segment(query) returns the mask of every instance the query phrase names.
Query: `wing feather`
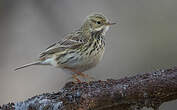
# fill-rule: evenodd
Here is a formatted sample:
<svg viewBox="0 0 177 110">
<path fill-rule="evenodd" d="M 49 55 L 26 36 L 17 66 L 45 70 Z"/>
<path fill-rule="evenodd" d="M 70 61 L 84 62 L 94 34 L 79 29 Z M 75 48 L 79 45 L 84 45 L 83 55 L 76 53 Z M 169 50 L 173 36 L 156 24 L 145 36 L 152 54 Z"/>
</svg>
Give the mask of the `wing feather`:
<svg viewBox="0 0 177 110">
<path fill-rule="evenodd" d="M 47 48 L 45 48 L 47 49 L 40 54 L 40 58 L 44 56 L 58 52 L 64 51 L 65 49 L 72 48 L 76 48 L 80 45 L 81 45 L 87 41 L 82 35 L 80 31 L 77 31 L 77 32 L 69 34 L 60 41 L 56 43 L 53 44 Z"/>
</svg>

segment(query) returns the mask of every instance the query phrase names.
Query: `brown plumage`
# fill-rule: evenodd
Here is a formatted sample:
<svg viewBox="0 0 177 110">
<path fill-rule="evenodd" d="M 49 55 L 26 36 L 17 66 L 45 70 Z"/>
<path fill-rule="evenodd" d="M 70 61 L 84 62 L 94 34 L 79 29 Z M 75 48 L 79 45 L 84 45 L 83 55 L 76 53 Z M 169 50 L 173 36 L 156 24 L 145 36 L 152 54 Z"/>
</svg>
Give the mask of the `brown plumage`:
<svg viewBox="0 0 177 110">
<path fill-rule="evenodd" d="M 111 24 L 112 25 L 116 23 L 110 23 L 106 17 L 101 14 L 94 14 L 89 16 L 88 16 L 86 20 L 79 30 L 76 31 L 67 35 L 60 41 L 55 43 L 47 48 L 46 50 L 41 53 L 39 58 L 36 62 L 29 64 L 23 66 L 15 69 L 16 70 L 33 65 L 50 65 L 61 68 L 66 69 L 68 69 L 76 73 L 76 74 L 73 75 L 73 78 L 77 81 L 81 81 L 76 77 L 79 75 L 83 77 L 87 77 L 88 78 L 89 77 L 81 72 L 85 71 L 96 66 L 101 59 L 103 55 L 105 47 L 105 37 L 104 39 L 105 34 Z"/>
</svg>

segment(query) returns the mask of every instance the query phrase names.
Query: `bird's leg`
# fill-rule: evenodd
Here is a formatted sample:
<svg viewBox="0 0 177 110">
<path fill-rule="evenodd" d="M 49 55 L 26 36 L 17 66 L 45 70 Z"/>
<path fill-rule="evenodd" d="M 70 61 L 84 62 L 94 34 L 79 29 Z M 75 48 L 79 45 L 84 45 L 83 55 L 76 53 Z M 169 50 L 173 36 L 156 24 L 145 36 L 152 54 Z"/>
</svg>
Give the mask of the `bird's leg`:
<svg viewBox="0 0 177 110">
<path fill-rule="evenodd" d="M 67 67 L 66 69 L 68 69 L 75 73 L 75 75 L 78 75 L 84 78 L 89 79 L 89 82 L 90 82 L 90 80 L 93 80 L 94 78 L 93 77 L 89 77 L 87 74 L 84 74 L 83 72 L 80 72 L 76 70 L 75 69 L 69 68 Z M 76 76 L 77 77 L 77 76 Z M 78 78 L 77 79 L 78 79 Z"/>
<path fill-rule="evenodd" d="M 80 83 L 81 82 L 77 76 L 78 76 L 76 73 L 74 74 L 72 74 L 72 78 L 78 83 Z"/>
<path fill-rule="evenodd" d="M 78 75 L 86 79 L 88 79 L 88 83 L 89 82 L 95 78 L 88 76 L 88 74 L 84 74 L 83 72 L 78 72 L 80 71 L 73 70 L 73 72 L 74 72 Z"/>
<path fill-rule="evenodd" d="M 78 83 L 82 82 L 81 81 L 78 77 L 78 74 L 74 71 L 75 70 L 69 67 L 64 67 L 64 68 L 69 70 L 75 73 L 72 74 L 72 78 Z"/>
</svg>

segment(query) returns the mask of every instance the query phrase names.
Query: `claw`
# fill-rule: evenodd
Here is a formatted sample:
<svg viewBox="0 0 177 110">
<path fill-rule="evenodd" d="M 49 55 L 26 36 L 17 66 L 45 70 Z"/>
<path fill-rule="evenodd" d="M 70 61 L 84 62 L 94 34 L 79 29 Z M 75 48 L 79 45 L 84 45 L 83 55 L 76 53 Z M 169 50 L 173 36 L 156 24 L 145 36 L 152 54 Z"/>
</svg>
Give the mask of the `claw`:
<svg viewBox="0 0 177 110">
<path fill-rule="evenodd" d="M 73 72 L 74 72 L 80 76 L 86 79 L 88 79 L 89 83 L 90 81 L 96 79 L 93 77 L 91 77 L 87 74 L 83 74 L 85 73 L 79 72 L 74 70 Z"/>
<path fill-rule="evenodd" d="M 75 73 L 75 75 L 74 73 L 72 77 L 76 80 L 75 81 L 79 83 L 81 82 L 77 76 L 80 76 L 86 79 L 88 79 L 89 83 L 90 81 L 96 79 L 93 77 L 91 77 L 87 74 L 85 74 L 74 69 L 70 68 L 65 68 L 68 69 Z"/>
<path fill-rule="evenodd" d="M 75 81 L 75 82 L 80 83 L 81 83 L 81 82 L 77 76 L 79 76 L 77 74 L 73 74 L 72 77 Z"/>
</svg>

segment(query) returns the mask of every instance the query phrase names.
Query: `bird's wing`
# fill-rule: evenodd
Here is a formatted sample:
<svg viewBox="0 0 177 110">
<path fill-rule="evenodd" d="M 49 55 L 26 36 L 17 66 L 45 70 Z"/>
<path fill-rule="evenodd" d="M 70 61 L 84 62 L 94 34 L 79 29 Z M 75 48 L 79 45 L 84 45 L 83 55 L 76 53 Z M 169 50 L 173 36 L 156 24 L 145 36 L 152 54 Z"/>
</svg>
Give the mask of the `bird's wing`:
<svg viewBox="0 0 177 110">
<path fill-rule="evenodd" d="M 58 52 L 60 52 L 66 49 L 71 48 L 76 48 L 86 42 L 86 40 L 82 35 L 80 31 L 77 31 L 77 32 L 69 34 L 60 41 L 56 43 L 55 43 L 47 48 L 47 49 L 40 54 L 40 58 L 42 58 L 44 56 Z"/>
</svg>

